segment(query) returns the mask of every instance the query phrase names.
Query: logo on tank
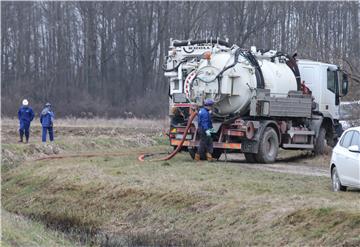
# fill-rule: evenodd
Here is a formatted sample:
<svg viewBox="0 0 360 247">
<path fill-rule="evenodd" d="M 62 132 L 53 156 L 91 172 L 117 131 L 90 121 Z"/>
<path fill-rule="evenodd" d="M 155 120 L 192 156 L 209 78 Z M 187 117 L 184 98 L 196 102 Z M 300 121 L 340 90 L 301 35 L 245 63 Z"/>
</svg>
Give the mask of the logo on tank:
<svg viewBox="0 0 360 247">
<path fill-rule="evenodd" d="M 192 53 L 196 50 L 208 50 L 212 48 L 208 46 L 186 46 L 184 47 L 183 48 L 184 52 L 188 53 Z"/>
</svg>

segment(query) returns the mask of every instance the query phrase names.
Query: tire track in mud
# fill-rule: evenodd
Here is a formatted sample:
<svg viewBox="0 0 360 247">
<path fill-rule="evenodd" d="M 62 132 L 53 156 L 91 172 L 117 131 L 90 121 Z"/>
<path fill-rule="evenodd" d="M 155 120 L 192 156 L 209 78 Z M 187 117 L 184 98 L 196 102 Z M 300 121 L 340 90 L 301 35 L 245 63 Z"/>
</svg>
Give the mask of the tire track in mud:
<svg viewBox="0 0 360 247">
<path fill-rule="evenodd" d="M 226 161 L 222 160 L 218 162 L 235 164 L 248 169 L 253 169 L 274 172 L 290 174 L 299 175 L 321 177 L 330 177 L 327 169 L 312 166 L 285 164 L 281 163 L 284 161 L 279 161 L 279 163 L 269 164 L 261 164 L 257 163 L 253 164 L 248 163 L 244 160 L 235 160 L 231 159 Z M 55 155 L 51 155 L 46 157 L 42 157 L 34 159 L 28 161 L 56 160 L 57 159 L 80 158 L 103 157 L 111 157 L 134 156 L 134 161 L 139 155 L 151 152 L 144 150 L 141 152 L 120 152 L 98 153 L 89 153 L 73 154 Z M 165 153 L 153 153 L 156 155 L 162 155 Z"/>
<path fill-rule="evenodd" d="M 276 164 L 241 164 L 245 166 L 244 167 L 252 169 L 263 170 L 273 172 L 283 173 L 297 175 L 311 176 L 320 177 L 330 177 L 329 173 L 326 169 L 322 169 L 317 167 L 309 166 L 298 165 Z"/>
<path fill-rule="evenodd" d="M 302 155 L 297 155 L 289 157 L 283 158 L 279 158 L 276 162 L 271 164 L 251 163 L 246 162 L 245 158 L 239 158 L 235 156 L 229 155 L 230 157 L 226 159 L 222 158 L 219 162 L 230 163 L 239 165 L 248 169 L 252 169 L 259 170 L 274 172 L 290 174 L 297 175 L 309 176 L 322 177 L 330 177 L 330 174 L 327 168 L 323 167 L 319 167 L 320 165 L 314 162 L 313 164 L 308 164 L 305 162 L 301 162 L 302 160 L 306 160 L 312 156 L 305 154 L 300 154 Z"/>
</svg>

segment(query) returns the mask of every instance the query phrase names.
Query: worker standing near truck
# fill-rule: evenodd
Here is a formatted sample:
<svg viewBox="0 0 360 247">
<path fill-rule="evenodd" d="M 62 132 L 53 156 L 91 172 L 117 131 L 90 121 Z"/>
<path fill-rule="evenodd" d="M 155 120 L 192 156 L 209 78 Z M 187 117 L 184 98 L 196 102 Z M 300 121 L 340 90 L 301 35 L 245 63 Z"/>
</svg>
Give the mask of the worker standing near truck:
<svg viewBox="0 0 360 247">
<path fill-rule="evenodd" d="M 213 150 L 213 143 L 212 139 L 211 134 L 213 131 L 213 129 L 211 117 L 211 110 L 214 103 L 215 102 L 211 99 L 206 99 L 204 102 L 204 106 L 199 110 L 198 115 L 198 133 L 200 137 L 200 142 L 198 151 L 195 155 L 195 160 L 198 161 L 201 159 L 201 155 L 205 154 L 208 161 L 212 161 L 213 160 L 212 156 Z"/>
<path fill-rule="evenodd" d="M 46 142 L 46 137 L 48 131 L 49 133 L 49 138 L 51 142 L 54 141 L 53 128 L 54 114 L 52 110 L 51 109 L 51 105 L 50 103 L 46 103 L 44 108 L 41 113 L 40 120 L 40 121 L 42 125 L 42 142 Z"/>
<path fill-rule="evenodd" d="M 20 126 L 19 131 L 20 138 L 19 142 L 23 142 L 23 137 L 25 133 L 26 142 L 27 144 L 29 140 L 30 130 L 30 124 L 34 117 L 34 113 L 31 107 L 28 106 L 29 103 L 27 99 L 25 99 L 22 101 L 22 105 L 20 108 L 18 112 L 18 117 Z"/>
</svg>

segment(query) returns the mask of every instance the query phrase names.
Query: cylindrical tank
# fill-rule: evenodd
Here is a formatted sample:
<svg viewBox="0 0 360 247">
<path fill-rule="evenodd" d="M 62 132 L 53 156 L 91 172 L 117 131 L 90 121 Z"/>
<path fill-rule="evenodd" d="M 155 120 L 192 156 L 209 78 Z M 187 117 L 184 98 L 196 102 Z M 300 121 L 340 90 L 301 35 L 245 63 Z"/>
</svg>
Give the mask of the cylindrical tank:
<svg viewBox="0 0 360 247">
<path fill-rule="evenodd" d="M 206 98 L 210 98 L 215 99 L 214 114 L 218 116 L 226 116 L 230 114 L 244 114 L 248 111 L 253 92 L 257 88 L 259 78 L 256 77 L 256 70 L 253 64 L 246 58 L 242 55 L 238 55 L 237 63 L 234 63 L 236 55 L 235 50 L 229 51 L 221 51 L 216 53 L 212 53 L 210 59 L 202 59 L 198 67 L 187 76 L 184 83 L 184 89 L 187 96 L 190 101 L 199 103 Z M 280 97 L 287 97 L 288 92 L 292 90 L 297 90 L 297 82 L 293 72 L 286 63 L 277 57 L 270 59 L 270 54 L 254 54 L 263 75 L 264 89 L 270 89 L 271 96 Z M 218 76 L 220 72 L 221 76 Z"/>
</svg>

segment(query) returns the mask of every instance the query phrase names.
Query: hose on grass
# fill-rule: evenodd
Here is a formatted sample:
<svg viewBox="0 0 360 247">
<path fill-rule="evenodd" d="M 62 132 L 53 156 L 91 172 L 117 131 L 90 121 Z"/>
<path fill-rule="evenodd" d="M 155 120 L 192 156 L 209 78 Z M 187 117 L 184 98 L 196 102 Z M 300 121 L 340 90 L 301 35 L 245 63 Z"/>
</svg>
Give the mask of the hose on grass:
<svg viewBox="0 0 360 247">
<path fill-rule="evenodd" d="M 152 161 L 164 161 L 169 160 L 175 156 L 180 150 L 181 149 L 186 138 L 188 132 L 193 121 L 197 114 L 197 113 L 195 110 L 190 116 L 182 138 L 180 143 L 178 145 L 171 153 L 164 157 L 157 159 L 149 160 Z M 144 161 L 144 159 L 155 155 L 150 153 L 148 154 L 143 154 L 138 157 L 139 162 L 140 161 Z"/>
<path fill-rule="evenodd" d="M 164 161 L 168 160 L 172 158 L 179 152 L 182 147 L 192 123 L 197 114 L 198 113 L 194 111 L 190 116 L 182 138 L 181 141 L 175 149 L 170 153 L 148 153 L 142 154 L 138 156 L 138 160 L 142 162 L 147 158 L 157 155 L 162 155 L 168 154 L 162 158 L 150 160 L 151 161 Z M 125 156 L 130 154 L 127 152 L 121 153 L 113 152 L 111 153 L 96 153 L 74 154 L 60 155 L 50 156 L 37 158 L 33 161 L 49 160 L 60 159 L 72 158 L 83 157 L 88 158 L 92 157 L 111 156 Z"/>
</svg>

